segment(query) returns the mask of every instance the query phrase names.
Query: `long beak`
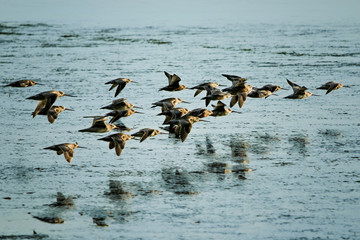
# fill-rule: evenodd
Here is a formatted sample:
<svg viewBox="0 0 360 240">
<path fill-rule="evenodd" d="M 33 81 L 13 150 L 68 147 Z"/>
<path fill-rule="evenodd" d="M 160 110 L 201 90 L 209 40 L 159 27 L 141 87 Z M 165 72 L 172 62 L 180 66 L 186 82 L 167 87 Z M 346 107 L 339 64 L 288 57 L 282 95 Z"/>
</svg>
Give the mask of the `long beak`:
<svg viewBox="0 0 360 240">
<path fill-rule="evenodd" d="M 73 109 L 65 108 L 65 110 L 71 111 L 75 111 Z"/>
<path fill-rule="evenodd" d="M 206 120 L 201 119 L 198 121 L 205 122 L 211 122 Z"/>
<path fill-rule="evenodd" d="M 136 111 L 135 113 L 143 114 L 145 113 L 141 112 Z"/>
<path fill-rule="evenodd" d="M 347 88 L 351 88 L 351 87 L 347 85 L 343 85 L 343 87 Z"/>
<path fill-rule="evenodd" d="M 320 96 L 322 95 L 313 94 L 310 96 Z"/>
<path fill-rule="evenodd" d="M 45 85 L 41 83 L 40 83 L 36 83 L 36 85 Z"/>
<path fill-rule="evenodd" d="M 134 83 L 138 83 L 139 82 L 133 81 L 130 82 Z"/>
<path fill-rule="evenodd" d="M 77 96 L 66 94 L 64 94 L 64 96 L 75 97 Z"/>
<path fill-rule="evenodd" d="M 226 85 L 219 84 L 219 87 L 226 87 Z"/>
<path fill-rule="evenodd" d="M 79 146 L 77 148 L 87 149 L 89 148 Z"/>
<path fill-rule="evenodd" d="M 144 108 L 140 107 L 134 106 L 133 108 L 142 109 Z"/>
<path fill-rule="evenodd" d="M 232 113 L 235 113 L 240 114 L 242 113 L 238 111 L 234 111 L 233 109 Z"/>
<path fill-rule="evenodd" d="M 184 103 L 190 104 L 190 102 L 184 101 L 181 102 Z"/>
</svg>

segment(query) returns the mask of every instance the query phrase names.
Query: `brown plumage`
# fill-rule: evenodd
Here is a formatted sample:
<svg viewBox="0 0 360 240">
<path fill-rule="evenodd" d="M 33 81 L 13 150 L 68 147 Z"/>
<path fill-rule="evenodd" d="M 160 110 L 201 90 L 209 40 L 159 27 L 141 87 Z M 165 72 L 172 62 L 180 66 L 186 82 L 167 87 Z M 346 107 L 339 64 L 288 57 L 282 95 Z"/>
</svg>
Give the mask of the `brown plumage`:
<svg viewBox="0 0 360 240">
<path fill-rule="evenodd" d="M 318 89 L 323 89 L 327 90 L 326 94 L 330 93 L 331 91 L 336 90 L 344 86 L 343 84 L 334 82 L 335 81 L 332 81 L 328 82 L 317 88 Z"/>
<path fill-rule="evenodd" d="M 208 106 L 210 102 L 211 101 L 218 100 L 222 100 L 231 97 L 231 94 L 226 92 L 222 92 L 221 90 L 217 89 L 212 89 L 208 94 L 206 97 L 202 98 L 202 100 L 205 100 L 205 105 Z"/>
<path fill-rule="evenodd" d="M 221 74 L 225 77 L 232 82 L 232 86 L 222 90 L 229 93 L 233 96 L 232 97 L 230 103 L 230 107 L 232 107 L 237 103 L 240 108 L 242 108 L 247 98 L 247 95 L 252 91 L 253 87 L 250 85 L 246 85 L 247 78 L 244 78 L 234 75 Z"/>
<path fill-rule="evenodd" d="M 212 111 L 212 115 L 210 116 L 216 117 L 225 116 L 231 113 L 232 112 L 239 113 L 241 112 L 233 111 L 232 109 L 228 108 L 226 108 L 226 104 L 222 103 L 224 102 L 219 101 L 218 100 L 217 105 L 212 105 L 213 109 Z"/>
<path fill-rule="evenodd" d="M 57 91 L 53 90 L 54 91 L 49 91 L 43 92 L 33 96 L 27 98 L 27 99 L 36 100 L 40 101 L 32 114 L 33 118 L 34 117 L 43 111 L 43 112 L 47 113 L 51 108 L 54 103 L 57 99 L 58 97 L 67 96 L 74 97 L 71 95 L 65 94 L 65 93 L 61 91 Z"/>
<path fill-rule="evenodd" d="M 188 89 L 197 89 L 197 90 L 194 95 L 194 97 L 195 97 L 203 91 L 207 91 L 207 96 L 210 92 L 210 91 L 218 87 L 219 85 L 220 87 L 220 84 L 213 82 L 209 82 L 201 84 L 200 84 L 191 88 Z"/>
<path fill-rule="evenodd" d="M 90 132 L 103 133 L 108 132 L 114 129 L 119 129 L 119 127 L 114 124 L 108 124 L 104 122 L 108 120 L 109 119 L 104 116 L 87 116 L 83 118 L 93 118 L 93 122 L 91 127 L 84 129 L 79 130 L 79 132 Z"/>
<path fill-rule="evenodd" d="M 204 118 L 212 115 L 212 111 L 208 110 L 204 108 L 197 108 L 195 109 L 194 109 L 188 112 L 185 116 L 185 117 L 188 116 L 193 116 L 201 118 Z"/>
<path fill-rule="evenodd" d="M 106 106 L 99 108 L 101 109 L 105 109 L 121 111 L 128 110 L 132 108 L 139 108 L 132 104 L 127 102 L 125 98 L 122 98 L 112 101 L 112 103 Z"/>
<path fill-rule="evenodd" d="M 196 122 L 201 121 L 205 121 L 203 120 L 202 120 L 198 117 L 191 116 L 187 116 L 179 119 L 175 119 L 170 121 L 170 125 L 171 131 L 169 132 L 174 132 L 176 136 L 176 137 L 180 138 L 182 142 L 184 142 L 188 136 L 192 128 L 192 125 Z"/>
<path fill-rule="evenodd" d="M 149 137 L 150 137 L 160 134 L 164 134 L 158 130 L 150 128 L 144 128 L 142 129 L 137 132 L 133 134 L 131 134 L 131 136 L 136 137 L 140 137 L 140 142 L 142 142 Z"/>
<path fill-rule="evenodd" d="M 294 83 L 287 79 L 288 84 L 292 87 L 293 91 L 293 94 L 287 96 L 284 98 L 295 99 L 303 99 L 308 97 L 312 95 L 312 93 L 308 92 L 305 91 L 309 88 L 307 88 L 304 86 L 300 86 Z"/>
<path fill-rule="evenodd" d="M 163 115 L 165 116 L 165 120 L 164 120 L 163 124 L 168 124 L 171 120 L 176 119 L 181 117 L 189 112 L 189 110 L 185 108 L 172 108 L 174 109 L 165 110 L 162 112 L 156 115 L 159 115 L 157 116 Z"/>
<path fill-rule="evenodd" d="M 40 115 L 47 115 L 48 120 L 50 123 L 54 123 L 58 117 L 58 114 L 66 110 L 70 111 L 74 111 L 71 109 L 69 109 L 63 106 L 57 106 L 53 105 L 46 113 L 44 109 L 37 114 Z"/>
<path fill-rule="evenodd" d="M 188 103 L 179 98 L 168 98 L 161 100 L 157 102 L 151 104 L 153 105 L 152 108 L 159 106 L 162 108 L 162 112 L 168 110 L 169 110 L 174 108 L 176 104 L 181 103 Z"/>
<path fill-rule="evenodd" d="M 55 145 L 48 147 L 44 148 L 44 149 L 56 151 L 58 155 L 64 154 L 65 159 L 70 163 L 72 160 L 74 152 L 74 149 L 79 148 L 77 141 L 75 144 L 70 143 L 66 143 Z"/>
<path fill-rule="evenodd" d="M 168 79 L 168 86 L 164 87 L 158 90 L 160 91 L 164 90 L 165 91 L 180 91 L 187 88 L 183 85 L 180 85 L 181 78 L 175 74 L 172 75 L 164 71 L 164 73 Z"/>
<path fill-rule="evenodd" d="M 115 94 L 115 97 L 124 89 L 127 84 L 131 82 L 136 83 L 138 83 L 127 78 L 118 78 L 113 80 L 112 80 L 105 83 L 106 84 L 112 84 L 112 85 L 109 90 L 110 92 L 113 88 L 117 87 Z"/>
<path fill-rule="evenodd" d="M 32 80 L 28 80 L 24 79 L 25 80 L 19 80 L 8 84 L 3 87 L 29 87 L 34 85 L 36 84 L 41 85 L 43 84 L 40 84 Z"/>
<path fill-rule="evenodd" d="M 256 89 L 247 94 L 248 97 L 255 98 L 267 98 L 273 93 L 269 90 L 264 90 Z"/>
<path fill-rule="evenodd" d="M 281 89 L 284 89 L 280 86 L 271 84 L 267 84 L 260 88 L 256 88 L 256 90 L 267 90 L 272 92 L 273 93 Z"/>
<path fill-rule="evenodd" d="M 106 114 L 106 116 L 112 116 L 112 118 L 109 122 L 109 123 L 113 123 L 123 117 L 128 117 L 135 113 L 143 114 L 140 112 L 135 111 L 137 110 L 131 109 L 127 109 L 129 110 L 125 110 L 121 111 L 115 110 Z"/>
<path fill-rule="evenodd" d="M 115 148 L 116 155 L 119 156 L 120 156 L 122 152 L 125 147 L 125 144 L 127 140 L 134 138 L 130 135 L 129 135 L 122 133 L 117 133 L 105 137 L 103 138 L 97 139 L 104 141 L 109 142 L 109 149 L 111 149 Z"/>
</svg>

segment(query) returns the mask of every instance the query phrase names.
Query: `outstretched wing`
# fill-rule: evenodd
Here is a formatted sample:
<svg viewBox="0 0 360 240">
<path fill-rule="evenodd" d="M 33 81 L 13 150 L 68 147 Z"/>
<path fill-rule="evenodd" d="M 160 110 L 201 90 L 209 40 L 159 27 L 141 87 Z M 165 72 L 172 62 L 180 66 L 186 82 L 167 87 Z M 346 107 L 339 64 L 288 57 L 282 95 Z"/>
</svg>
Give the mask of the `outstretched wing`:
<svg viewBox="0 0 360 240">
<path fill-rule="evenodd" d="M 329 86 L 327 90 L 326 94 L 330 93 L 330 92 L 338 87 L 338 84 L 337 84 L 333 82 L 330 82 L 326 84 L 329 84 Z"/>
<path fill-rule="evenodd" d="M 126 84 L 126 82 L 122 81 L 120 82 L 119 83 L 119 84 L 116 90 L 115 97 L 125 88 Z"/>
<path fill-rule="evenodd" d="M 116 83 L 112 83 L 112 84 L 109 90 L 110 91 L 115 88 L 118 84 Z"/>
<path fill-rule="evenodd" d="M 230 102 L 230 108 L 231 108 L 237 103 L 239 98 L 238 95 L 233 95 Z"/>
<path fill-rule="evenodd" d="M 247 78 L 243 78 L 239 76 L 233 75 L 223 74 L 221 75 L 225 77 L 229 80 L 232 81 L 232 85 L 235 87 L 237 86 L 244 85 L 247 80 Z"/>
<path fill-rule="evenodd" d="M 221 75 L 225 77 L 229 80 L 232 81 L 236 81 L 243 78 L 240 77 L 235 75 L 223 74 Z"/>
<path fill-rule="evenodd" d="M 306 89 L 306 88 L 300 86 L 294 83 L 287 79 L 288 84 L 292 87 L 294 94 L 304 94 Z"/>
<path fill-rule="evenodd" d="M 117 156 L 120 156 L 125 146 L 125 141 L 121 138 L 122 137 L 117 135 L 117 136 L 112 137 L 112 138 L 114 145 Z"/>
<path fill-rule="evenodd" d="M 126 111 L 116 111 L 115 115 L 113 117 L 109 122 L 109 123 L 113 123 L 122 117 L 128 112 Z"/>
<path fill-rule="evenodd" d="M 140 140 L 140 142 L 143 142 L 144 140 L 150 136 L 151 136 L 151 135 L 154 130 L 145 130 Z"/>
<path fill-rule="evenodd" d="M 164 73 L 168 79 L 168 85 L 172 85 L 171 84 L 172 75 L 165 71 L 164 72 Z"/>
<path fill-rule="evenodd" d="M 181 81 L 181 78 L 175 74 L 173 74 L 169 83 L 169 85 L 174 86 L 179 86 L 179 82 Z"/>
<path fill-rule="evenodd" d="M 106 128 L 106 122 L 105 124 L 106 118 L 101 118 L 103 119 L 99 118 L 94 118 L 92 126 L 93 127 Z"/>
<path fill-rule="evenodd" d="M 49 111 L 55 102 L 58 97 L 56 94 L 51 94 L 48 98 L 47 96 L 46 104 L 44 108 L 44 111 L 47 112 Z"/>
<path fill-rule="evenodd" d="M 74 152 L 74 149 L 66 145 L 60 145 L 59 148 L 63 151 L 65 159 L 70 163 L 72 160 Z"/>
<path fill-rule="evenodd" d="M 238 96 L 238 104 L 241 109 L 244 104 L 247 98 L 247 93 L 243 92 L 241 93 L 239 93 Z"/>
<path fill-rule="evenodd" d="M 181 141 L 184 142 L 188 136 L 192 128 L 192 124 L 188 122 L 185 122 L 181 124 L 180 135 Z"/>
<path fill-rule="evenodd" d="M 55 111 L 51 111 L 51 110 L 47 112 L 47 116 L 48 120 L 50 123 L 54 123 L 58 116 L 58 113 Z"/>
<path fill-rule="evenodd" d="M 202 89 L 197 89 L 194 95 L 194 97 L 195 97 L 203 91 Z"/>
<path fill-rule="evenodd" d="M 46 99 L 44 100 L 39 101 L 39 102 L 36 108 L 32 114 L 33 118 L 37 115 L 42 112 L 46 113 L 48 111 L 45 111 L 45 108 L 47 100 Z"/>
</svg>

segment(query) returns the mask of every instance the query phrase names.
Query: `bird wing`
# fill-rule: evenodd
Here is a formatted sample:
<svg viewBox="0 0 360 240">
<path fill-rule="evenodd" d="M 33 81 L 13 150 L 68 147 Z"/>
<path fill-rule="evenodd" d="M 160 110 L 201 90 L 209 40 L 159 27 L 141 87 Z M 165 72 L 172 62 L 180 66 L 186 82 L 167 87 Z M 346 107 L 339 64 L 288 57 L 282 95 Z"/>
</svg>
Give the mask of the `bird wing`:
<svg viewBox="0 0 360 240">
<path fill-rule="evenodd" d="M 125 146 L 125 141 L 120 137 L 122 136 L 116 136 L 112 137 L 112 138 L 114 145 L 117 156 L 120 156 Z"/>
<path fill-rule="evenodd" d="M 179 82 L 181 81 L 181 78 L 175 74 L 173 74 L 169 82 L 169 85 L 174 86 L 179 86 Z"/>
<path fill-rule="evenodd" d="M 151 136 L 151 135 L 154 131 L 155 130 L 146 129 L 148 130 L 144 131 L 142 136 L 140 140 L 140 142 L 142 142 L 147 138 L 150 136 Z"/>
<path fill-rule="evenodd" d="M 37 106 L 34 112 L 32 113 L 33 117 L 34 117 L 40 113 L 44 113 L 44 114 L 48 112 L 49 111 L 56 100 L 57 99 L 57 95 L 55 94 L 51 94 L 51 95 L 43 100 L 40 100 L 40 101 Z"/>
<path fill-rule="evenodd" d="M 52 146 L 44 148 L 45 149 L 50 150 L 59 151 L 61 152 L 57 154 L 59 155 L 63 153 L 62 152 L 60 148 L 59 150 L 59 145 L 52 145 Z"/>
<path fill-rule="evenodd" d="M 112 83 L 112 85 L 109 90 L 109 91 L 115 88 L 118 84 L 116 83 Z"/>
<path fill-rule="evenodd" d="M 162 111 L 168 111 L 174 108 L 174 105 L 170 102 L 164 102 L 162 106 Z"/>
<path fill-rule="evenodd" d="M 47 117 L 49 122 L 52 123 L 54 123 L 58 116 L 58 113 L 55 111 L 49 110 L 47 113 Z"/>
<path fill-rule="evenodd" d="M 111 137 L 111 141 L 109 143 L 109 149 L 113 149 L 115 146 L 115 144 L 112 138 Z"/>
<path fill-rule="evenodd" d="M 168 79 L 168 84 L 171 85 L 171 83 L 172 75 L 165 71 L 164 72 L 164 73 Z"/>
<path fill-rule="evenodd" d="M 126 142 L 116 142 L 115 143 L 115 149 L 117 156 L 120 156 L 124 148 L 124 146 L 123 147 L 121 146 L 124 145 L 125 145 L 125 143 Z M 124 144 L 122 144 L 123 143 L 124 143 Z"/>
<path fill-rule="evenodd" d="M 113 123 L 122 117 L 128 112 L 126 111 L 116 111 L 115 115 L 113 117 L 109 122 L 109 123 Z"/>
<path fill-rule="evenodd" d="M 288 84 L 292 87 L 294 94 L 298 94 L 305 93 L 305 90 L 307 90 L 302 87 L 294 83 L 287 79 Z"/>
<path fill-rule="evenodd" d="M 338 86 L 338 84 L 329 82 L 330 83 L 326 83 L 330 85 L 329 86 L 326 93 L 327 95 L 329 93 L 333 90 Z"/>
<path fill-rule="evenodd" d="M 91 127 L 93 127 L 106 128 L 106 126 L 105 119 L 98 119 L 94 118 L 93 123 Z"/>
<path fill-rule="evenodd" d="M 222 74 L 222 76 L 226 77 L 227 79 L 231 81 L 235 81 L 243 78 L 240 77 L 235 75 Z"/>
<path fill-rule="evenodd" d="M 223 74 L 221 75 L 225 77 L 229 80 L 232 81 L 232 86 L 234 87 L 242 85 L 244 85 L 247 80 L 247 78 L 243 78 L 239 76 L 233 75 Z"/>
<path fill-rule="evenodd" d="M 298 87 L 300 88 L 296 88 L 294 89 L 293 87 L 294 93 L 294 94 L 301 95 L 305 94 L 306 89 L 302 87 Z"/>
<path fill-rule="evenodd" d="M 243 92 L 241 93 L 239 93 L 238 96 L 238 104 L 241 109 L 242 107 L 243 106 L 245 102 L 247 97 L 247 93 Z"/>
<path fill-rule="evenodd" d="M 74 152 L 74 149 L 66 145 L 59 145 L 59 147 L 62 151 L 64 154 L 64 156 L 68 163 L 69 161 L 69 164 L 72 160 Z"/>
<path fill-rule="evenodd" d="M 185 123 L 181 123 L 180 134 L 181 141 L 184 142 L 188 136 L 192 128 L 192 124 L 188 122 L 183 122 Z"/>
<path fill-rule="evenodd" d="M 211 105 L 215 108 L 212 110 L 217 111 L 221 111 L 221 112 L 225 110 L 225 108 L 226 104 L 222 103 L 224 102 L 218 101 L 216 107 L 215 105 Z M 232 96 L 236 98 L 238 97 L 236 96 Z M 234 104 L 238 101 L 236 100 Z"/>
<path fill-rule="evenodd" d="M 45 100 L 43 100 L 39 101 L 39 102 L 36 108 L 32 114 L 33 118 L 41 112 L 48 112 L 46 111 L 45 111 L 45 107 L 47 103 L 46 104 L 47 100 L 46 98 Z"/>
<path fill-rule="evenodd" d="M 245 86 L 246 80 L 248 79 L 241 79 L 237 80 L 233 80 L 232 83 L 232 87 L 241 87 Z"/>
<path fill-rule="evenodd" d="M 126 84 L 126 82 L 122 81 L 121 81 L 118 86 L 116 90 L 115 97 L 125 88 Z"/>
<path fill-rule="evenodd" d="M 47 99 L 45 108 L 46 112 L 50 110 L 53 105 L 58 97 L 59 96 L 55 94 L 51 94 Z"/>
<path fill-rule="evenodd" d="M 202 89 L 197 89 L 194 95 L 194 97 L 195 97 L 203 91 Z"/>
<path fill-rule="evenodd" d="M 230 102 L 230 108 L 231 108 L 237 103 L 239 98 L 238 95 L 233 95 Z"/>
</svg>

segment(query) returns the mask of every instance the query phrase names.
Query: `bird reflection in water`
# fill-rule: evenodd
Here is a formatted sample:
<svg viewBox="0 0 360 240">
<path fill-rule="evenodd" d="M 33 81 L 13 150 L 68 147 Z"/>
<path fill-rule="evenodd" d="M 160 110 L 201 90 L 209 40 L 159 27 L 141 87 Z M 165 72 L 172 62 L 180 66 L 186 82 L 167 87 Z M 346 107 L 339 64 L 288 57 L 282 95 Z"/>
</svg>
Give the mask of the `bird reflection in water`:
<svg viewBox="0 0 360 240">
<path fill-rule="evenodd" d="M 175 193 L 176 194 L 181 194 L 192 195 L 197 194 L 199 193 L 191 182 L 192 181 L 192 177 L 190 173 L 185 169 L 180 167 L 172 167 L 170 168 L 166 168 L 162 169 L 162 179 L 164 180 L 165 186 L 168 190 Z"/>
<path fill-rule="evenodd" d="M 216 154 L 216 150 L 213 144 L 213 143 L 208 135 L 207 135 L 205 139 L 205 149 L 200 142 L 196 143 L 197 155 L 212 155 Z"/>
<path fill-rule="evenodd" d="M 291 155 L 295 153 L 297 153 L 298 156 L 304 157 L 308 155 L 308 151 L 307 146 L 309 144 L 309 140 L 307 136 L 301 133 L 294 135 L 289 137 L 289 143 L 293 144 L 289 151 L 288 154 Z"/>
<path fill-rule="evenodd" d="M 233 159 L 233 161 L 240 163 L 248 163 L 249 161 L 248 154 L 247 156 L 247 151 L 250 146 L 247 142 L 247 141 L 237 138 L 233 136 L 230 140 L 231 155 Z"/>
</svg>

